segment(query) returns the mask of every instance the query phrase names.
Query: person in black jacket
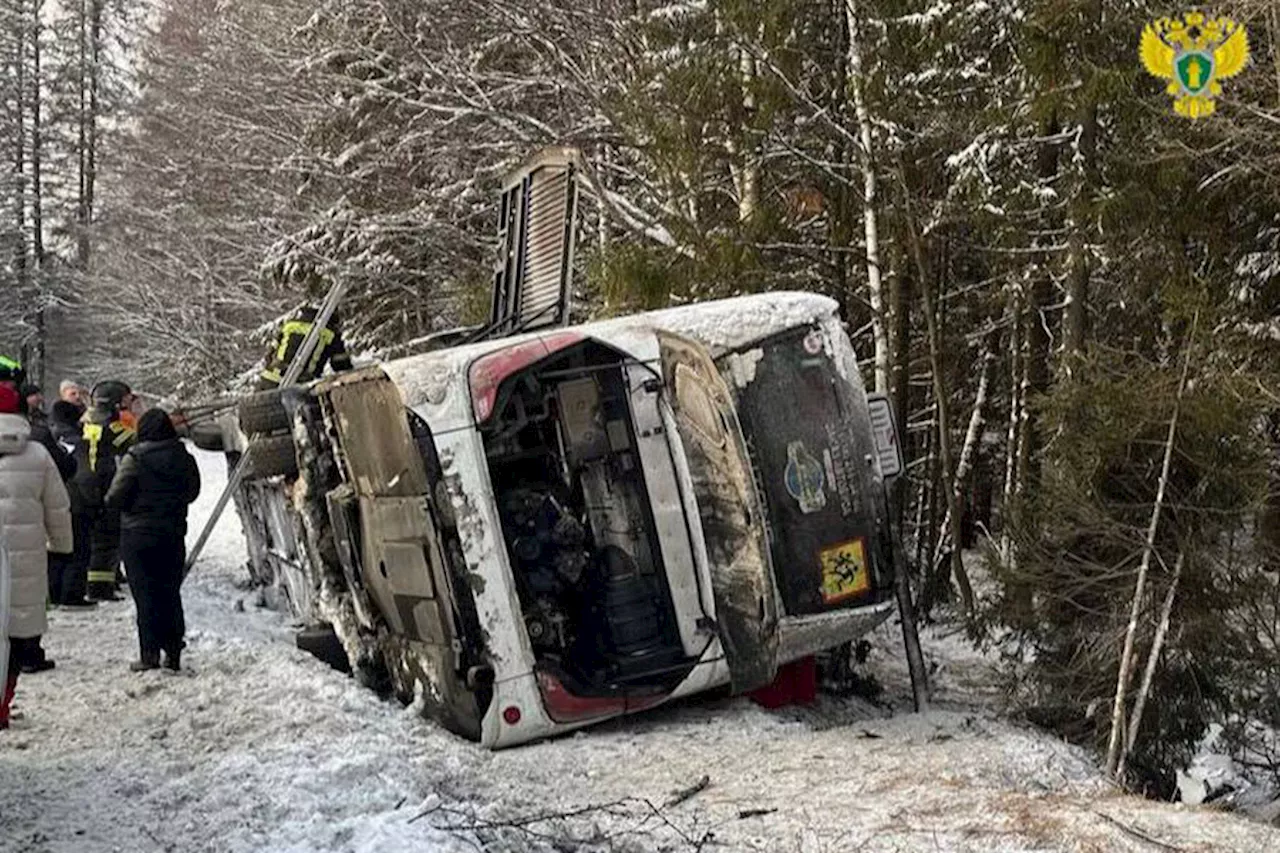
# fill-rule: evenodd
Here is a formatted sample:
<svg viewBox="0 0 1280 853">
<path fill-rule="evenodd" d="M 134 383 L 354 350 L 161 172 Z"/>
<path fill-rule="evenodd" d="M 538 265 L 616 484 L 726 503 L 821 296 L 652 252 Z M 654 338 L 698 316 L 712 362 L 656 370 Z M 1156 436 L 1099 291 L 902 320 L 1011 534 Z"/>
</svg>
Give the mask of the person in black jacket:
<svg viewBox="0 0 1280 853">
<path fill-rule="evenodd" d="M 138 422 L 138 441 L 121 460 L 105 500 L 106 506 L 121 511 L 121 549 L 136 607 L 141 658 L 130 666 L 134 672 L 159 668 L 161 651 L 165 654 L 164 666 L 178 671 L 185 627 L 180 591 L 185 560 L 185 536 L 188 505 L 200 494 L 200 476 L 194 459 L 182 444 L 166 411 L 153 407 Z"/>
<path fill-rule="evenodd" d="M 84 610 L 96 608 L 98 603 L 87 599 L 87 575 L 90 558 L 91 525 L 92 517 L 74 476 L 66 485 L 70 497 L 74 539 L 74 551 L 67 555 L 50 555 L 50 596 L 53 603 L 66 610 Z M 65 400 L 59 400 L 53 404 L 48 421 L 48 429 L 59 448 L 71 458 L 74 465 L 76 457 L 86 457 L 80 420 L 84 412 L 83 408 Z"/>
<path fill-rule="evenodd" d="M 31 439 L 40 443 L 50 454 L 57 466 L 64 485 L 75 475 L 77 468 L 76 460 L 56 439 L 53 433 L 49 415 L 45 409 L 45 401 L 40 388 L 32 384 L 25 384 L 20 392 L 23 398 L 26 416 L 31 428 Z"/>
<path fill-rule="evenodd" d="M 126 383 L 116 380 L 108 380 L 96 384 L 92 392 L 92 405 L 82 419 L 82 441 L 76 457 L 78 467 L 74 480 L 89 519 L 90 558 L 87 573 L 89 599 L 96 601 L 119 601 L 120 525 L 119 511 L 105 505 L 104 498 L 116 472 L 118 460 L 136 440 L 135 431 L 127 425 L 123 417 L 133 393 Z"/>
</svg>

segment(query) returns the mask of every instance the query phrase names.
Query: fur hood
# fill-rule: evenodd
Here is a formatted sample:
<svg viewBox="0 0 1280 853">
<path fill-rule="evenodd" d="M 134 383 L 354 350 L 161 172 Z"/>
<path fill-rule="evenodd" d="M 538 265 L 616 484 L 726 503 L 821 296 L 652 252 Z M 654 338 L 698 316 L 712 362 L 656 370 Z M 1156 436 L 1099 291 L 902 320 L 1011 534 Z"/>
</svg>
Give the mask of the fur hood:
<svg viewBox="0 0 1280 853">
<path fill-rule="evenodd" d="M 25 449 L 29 441 L 31 432 L 30 425 L 26 419 L 19 415 L 11 414 L 0 414 L 0 455 L 14 455 L 21 454 Z"/>
</svg>

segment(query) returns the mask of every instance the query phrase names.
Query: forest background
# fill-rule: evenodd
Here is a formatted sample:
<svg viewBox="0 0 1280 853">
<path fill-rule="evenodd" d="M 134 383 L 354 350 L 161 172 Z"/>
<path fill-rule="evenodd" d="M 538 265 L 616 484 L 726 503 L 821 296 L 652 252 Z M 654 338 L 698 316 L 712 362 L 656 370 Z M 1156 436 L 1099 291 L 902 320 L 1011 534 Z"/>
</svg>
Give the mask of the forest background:
<svg viewBox="0 0 1280 853">
<path fill-rule="evenodd" d="M 1280 769 L 1280 559 L 1280 3 L 1229 1 L 1212 10 L 1248 27 L 1253 58 L 1207 120 L 1184 120 L 1137 58 L 1144 24 L 1184 10 L 1148 0 L 545 0 L 2 0 L 0 33 L 0 349 L 22 357 L 45 382 L 124 376 L 140 390 L 197 400 L 253 367 L 280 315 L 340 277 L 352 283 L 343 311 L 354 350 L 374 351 L 484 316 L 495 248 L 496 192 L 503 175 L 540 145 L 575 144 L 588 161 L 576 292 L 578 312 L 592 318 L 748 292 L 801 288 L 835 297 L 855 338 L 869 385 L 892 396 L 911 462 L 895 493 L 921 616 L 956 620 L 1008 656 L 1011 708 L 1075 740 L 1093 744 L 1127 782 L 1163 796 L 1210 723 L 1223 724 L 1239 762 L 1264 774 Z"/>
</svg>

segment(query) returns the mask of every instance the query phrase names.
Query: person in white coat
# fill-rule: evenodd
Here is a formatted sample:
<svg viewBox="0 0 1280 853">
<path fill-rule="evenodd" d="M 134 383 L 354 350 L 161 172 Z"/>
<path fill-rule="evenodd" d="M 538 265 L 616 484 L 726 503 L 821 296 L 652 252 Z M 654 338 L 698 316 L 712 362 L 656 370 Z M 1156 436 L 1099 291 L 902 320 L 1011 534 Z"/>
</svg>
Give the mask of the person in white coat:
<svg viewBox="0 0 1280 853">
<path fill-rule="evenodd" d="M 0 729 L 8 727 L 10 708 L 25 650 L 37 646 L 47 626 L 46 605 L 48 595 L 47 552 L 70 553 L 73 549 L 69 498 L 53 459 L 39 443 L 30 440 L 30 426 L 25 418 L 18 414 L 17 393 L 0 385 L 0 546 L 5 551 L 8 567 L 5 590 L 0 593 L 0 600 L 7 598 L 5 634 L 8 640 L 7 671 L 0 696 Z"/>
</svg>

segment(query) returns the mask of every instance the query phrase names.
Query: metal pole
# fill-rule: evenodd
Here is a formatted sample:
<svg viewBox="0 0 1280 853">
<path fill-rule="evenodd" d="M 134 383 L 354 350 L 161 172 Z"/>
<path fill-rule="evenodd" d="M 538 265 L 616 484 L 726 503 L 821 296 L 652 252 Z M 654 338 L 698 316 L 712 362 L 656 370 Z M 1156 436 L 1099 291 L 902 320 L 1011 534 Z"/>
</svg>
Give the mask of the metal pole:
<svg viewBox="0 0 1280 853">
<path fill-rule="evenodd" d="M 888 498 L 888 483 L 885 483 L 882 497 L 887 531 L 892 543 L 895 592 L 900 617 L 904 646 L 912 687 L 914 708 L 917 713 L 928 712 L 930 700 L 927 671 L 925 667 L 919 637 L 914 603 L 912 597 L 903 542 L 897 525 L 893 524 L 890 502 Z"/>
<path fill-rule="evenodd" d="M 311 328 L 290 363 L 278 387 L 282 388 L 295 384 L 304 367 L 310 359 L 321 333 L 331 318 L 347 287 L 346 280 L 340 280 L 331 287 Z M 233 471 L 211 514 L 189 554 L 184 569 L 184 578 L 190 573 L 217 523 L 245 473 L 256 437 L 251 437 L 248 446 Z"/>
</svg>

